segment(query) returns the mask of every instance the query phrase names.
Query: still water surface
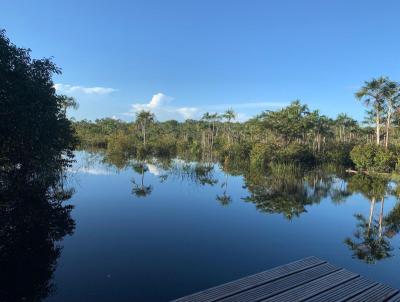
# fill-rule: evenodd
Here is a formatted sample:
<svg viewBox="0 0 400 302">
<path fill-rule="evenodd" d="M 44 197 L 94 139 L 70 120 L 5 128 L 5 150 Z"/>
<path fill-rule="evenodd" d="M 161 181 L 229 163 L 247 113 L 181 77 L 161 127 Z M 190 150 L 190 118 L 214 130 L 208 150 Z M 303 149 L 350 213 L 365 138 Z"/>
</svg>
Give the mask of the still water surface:
<svg viewBox="0 0 400 302">
<path fill-rule="evenodd" d="M 375 280 L 400 288 L 399 271 L 400 267 L 399 242 L 400 215 L 395 183 L 363 178 L 357 179 L 324 171 L 313 171 L 302 174 L 277 171 L 269 175 L 242 173 L 238 170 L 229 172 L 221 164 L 205 165 L 174 160 L 167 163 L 155 161 L 140 162 L 132 161 L 120 168 L 104 161 L 101 155 L 77 152 L 77 161 L 69 173 L 68 184 L 75 188 L 75 193 L 68 203 L 75 205 L 72 216 L 76 223 L 75 232 L 58 243 L 63 247 L 54 275 L 56 290 L 46 301 L 165 301 L 311 255 L 319 257 Z M 372 217 L 370 212 L 373 199 L 375 203 Z"/>
</svg>

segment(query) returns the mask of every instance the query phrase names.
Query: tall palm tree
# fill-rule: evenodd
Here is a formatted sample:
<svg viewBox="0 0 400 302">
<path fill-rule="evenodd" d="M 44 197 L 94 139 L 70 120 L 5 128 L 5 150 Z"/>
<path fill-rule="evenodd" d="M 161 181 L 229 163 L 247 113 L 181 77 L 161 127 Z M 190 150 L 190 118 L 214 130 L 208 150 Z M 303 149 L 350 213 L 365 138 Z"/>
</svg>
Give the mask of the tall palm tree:
<svg viewBox="0 0 400 302">
<path fill-rule="evenodd" d="M 223 113 L 222 117 L 226 119 L 228 123 L 229 123 L 236 118 L 237 115 L 236 115 L 235 111 L 231 108 L 227 110 Z"/>
<path fill-rule="evenodd" d="M 364 102 L 366 106 L 372 106 L 374 111 L 376 128 L 376 144 L 380 146 L 380 139 L 381 117 L 384 110 L 385 100 L 385 94 L 386 86 L 388 82 L 388 78 L 384 77 L 381 77 L 376 79 L 374 78 L 370 81 L 365 81 L 364 86 L 361 87 L 360 90 L 355 93 L 357 99 Z"/>
<path fill-rule="evenodd" d="M 232 109 L 227 109 L 222 115 L 222 117 L 226 120 L 228 125 L 227 127 L 227 131 L 228 143 L 230 143 L 231 139 L 231 126 L 230 124 L 232 120 L 235 120 L 236 116 L 236 114 L 234 110 Z"/>
<path fill-rule="evenodd" d="M 211 135 L 210 150 L 211 156 L 213 152 L 214 140 L 217 135 L 218 130 L 216 126 L 216 124 L 221 118 L 221 116 L 216 113 L 214 113 L 210 114 L 209 112 L 205 112 L 203 115 L 202 120 L 208 123 L 209 125 L 209 131 Z"/>
<path fill-rule="evenodd" d="M 70 108 L 75 109 L 75 110 L 79 108 L 79 106 L 78 102 L 74 98 L 66 96 L 67 95 L 58 95 L 58 101 L 64 113 L 66 113 L 66 110 Z"/>
<path fill-rule="evenodd" d="M 142 133 L 143 139 L 143 145 L 145 148 L 146 144 L 146 134 L 147 126 L 154 122 L 155 120 L 155 115 L 149 111 L 142 110 L 136 114 L 136 123 L 138 123 L 140 125 Z"/>
<path fill-rule="evenodd" d="M 385 86 L 384 89 L 384 94 L 386 102 L 386 117 L 385 142 L 385 146 L 386 150 L 388 148 L 389 140 L 389 134 L 393 116 L 396 113 L 400 106 L 400 84 L 394 81 L 388 81 Z"/>
<path fill-rule="evenodd" d="M 342 113 L 337 116 L 337 117 L 334 122 L 335 122 L 335 126 L 338 128 L 339 141 L 344 142 L 347 140 L 346 135 L 349 136 L 348 139 L 351 139 L 351 134 L 357 126 L 357 121 L 350 117 L 346 114 Z"/>
</svg>

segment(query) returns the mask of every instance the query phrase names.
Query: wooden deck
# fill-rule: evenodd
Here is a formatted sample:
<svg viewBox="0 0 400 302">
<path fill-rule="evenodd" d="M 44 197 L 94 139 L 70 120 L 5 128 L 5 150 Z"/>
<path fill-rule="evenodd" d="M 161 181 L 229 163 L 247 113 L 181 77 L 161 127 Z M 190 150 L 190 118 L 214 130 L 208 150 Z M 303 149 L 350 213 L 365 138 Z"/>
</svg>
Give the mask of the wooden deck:
<svg viewBox="0 0 400 302">
<path fill-rule="evenodd" d="M 381 301 L 400 302 L 400 294 L 398 290 L 386 285 L 371 281 L 357 274 L 335 266 L 315 257 L 310 257 L 281 266 L 253 275 L 218 286 L 187 296 L 174 300 L 174 302 L 211 302 L 215 301 L 236 302 L 275 301 L 327 301 L 370 301 L 376 302 Z"/>
</svg>

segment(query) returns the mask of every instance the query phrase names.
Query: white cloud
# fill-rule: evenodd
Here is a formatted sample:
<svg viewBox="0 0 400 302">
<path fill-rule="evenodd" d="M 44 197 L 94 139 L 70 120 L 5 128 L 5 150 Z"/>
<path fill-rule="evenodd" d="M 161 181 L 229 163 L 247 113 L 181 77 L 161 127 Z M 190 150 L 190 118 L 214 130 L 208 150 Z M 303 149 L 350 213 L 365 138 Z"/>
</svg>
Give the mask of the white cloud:
<svg viewBox="0 0 400 302">
<path fill-rule="evenodd" d="M 54 84 L 54 88 L 55 88 L 57 92 L 71 94 L 75 93 L 92 94 L 102 95 L 109 94 L 113 92 L 118 91 L 117 90 L 113 88 L 101 87 L 88 87 L 73 85 L 65 84 L 61 84 L 57 83 L 59 84 Z"/>
<path fill-rule="evenodd" d="M 162 93 L 158 93 L 154 95 L 153 96 L 149 103 L 136 103 L 132 105 L 132 108 L 134 112 L 145 110 L 153 111 L 159 109 L 168 102 L 172 100 L 173 98 L 166 95 Z"/>
<path fill-rule="evenodd" d="M 148 103 L 135 103 L 131 105 L 131 110 L 124 115 L 134 116 L 138 112 L 142 110 L 150 111 L 155 114 L 157 118 L 161 121 L 172 119 L 178 120 L 195 119 L 201 118 L 202 114 L 206 112 L 216 112 L 221 113 L 225 111 L 226 109 L 231 108 L 237 112 L 237 121 L 242 122 L 246 121 L 252 116 L 256 115 L 261 110 L 276 108 L 281 108 L 290 104 L 286 102 L 257 102 L 253 101 L 249 102 L 226 104 L 228 103 L 215 104 L 202 107 L 181 107 L 171 106 L 170 103 L 174 98 L 161 93 L 155 93 Z"/>
<path fill-rule="evenodd" d="M 74 169 L 70 169 L 69 172 L 74 173 L 79 173 L 97 175 L 110 175 L 115 173 L 111 171 L 111 170 L 100 167 L 81 167 Z"/>
<path fill-rule="evenodd" d="M 193 118 L 199 113 L 199 109 L 194 107 L 182 107 L 175 110 L 182 115 L 184 119 L 189 119 Z"/>
<path fill-rule="evenodd" d="M 151 100 L 148 105 L 150 109 L 151 108 L 155 108 L 159 107 L 169 101 L 173 99 L 172 97 L 167 96 L 162 93 L 158 93 L 154 95 L 153 96 Z"/>
<path fill-rule="evenodd" d="M 236 121 L 240 122 L 244 122 L 250 119 L 250 118 L 247 114 L 243 113 L 239 113 L 241 112 L 237 113 L 236 120 Z"/>
<path fill-rule="evenodd" d="M 125 114 L 129 115 L 133 115 L 141 110 L 145 110 L 153 112 L 159 119 L 164 120 L 172 119 L 183 120 L 193 118 L 195 117 L 199 110 L 198 108 L 194 107 L 178 107 L 170 106 L 167 104 L 175 98 L 166 95 L 162 93 L 157 93 L 152 96 L 151 100 L 147 103 L 135 103 L 131 105 L 131 110 Z"/>
<path fill-rule="evenodd" d="M 147 164 L 148 169 L 150 173 L 156 176 L 158 176 L 162 175 L 163 172 L 164 171 L 155 165 L 153 164 Z"/>
</svg>

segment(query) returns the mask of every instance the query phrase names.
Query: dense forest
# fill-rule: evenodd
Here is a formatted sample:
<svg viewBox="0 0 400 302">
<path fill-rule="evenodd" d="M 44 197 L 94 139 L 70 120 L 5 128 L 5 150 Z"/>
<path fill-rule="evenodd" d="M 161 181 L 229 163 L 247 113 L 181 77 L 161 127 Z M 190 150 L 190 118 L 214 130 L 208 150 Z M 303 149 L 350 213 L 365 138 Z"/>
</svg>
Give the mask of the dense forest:
<svg viewBox="0 0 400 302">
<path fill-rule="evenodd" d="M 286 163 L 310 166 L 325 163 L 333 163 L 364 171 L 385 172 L 397 171 L 400 140 L 398 128 L 399 104 L 399 84 L 385 77 L 381 77 L 367 82 L 355 93 L 356 99 L 368 106 L 363 124 L 345 114 L 339 114 L 334 120 L 316 111 L 311 111 L 308 106 L 296 100 L 286 107 L 276 111 L 266 111 L 243 123 L 235 122 L 236 114 L 231 108 L 222 114 L 206 112 L 200 120 L 188 120 L 181 122 L 174 120 L 158 122 L 155 115 L 148 111 L 138 112 L 133 123 L 109 118 L 99 119 L 94 122 L 85 120 L 75 121 L 73 125 L 80 140 L 80 148 L 98 148 L 106 150 L 109 156 L 124 157 L 178 157 L 205 161 L 246 160 L 251 166 L 266 167 L 272 163 Z"/>
</svg>

